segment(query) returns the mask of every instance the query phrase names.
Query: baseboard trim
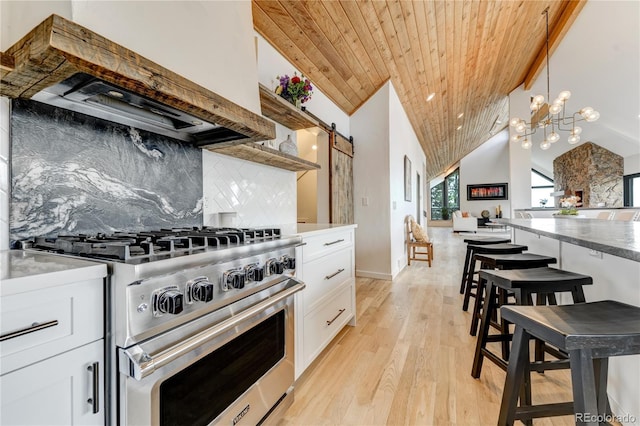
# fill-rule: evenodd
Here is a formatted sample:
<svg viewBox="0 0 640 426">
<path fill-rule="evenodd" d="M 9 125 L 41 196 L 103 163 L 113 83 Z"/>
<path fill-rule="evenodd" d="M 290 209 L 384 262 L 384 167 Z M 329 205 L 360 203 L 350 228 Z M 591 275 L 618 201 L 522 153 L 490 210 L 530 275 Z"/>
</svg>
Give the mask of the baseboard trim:
<svg viewBox="0 0 640 426">
<path fill-rule="evenodd" d="M 356 270 L 355 273 L 356 277 L 369 278 L 384 280 L 392 280 L 393 276 L 390 274 L 381 273 L 377 272 L 370 271 Z"/>
</svg>

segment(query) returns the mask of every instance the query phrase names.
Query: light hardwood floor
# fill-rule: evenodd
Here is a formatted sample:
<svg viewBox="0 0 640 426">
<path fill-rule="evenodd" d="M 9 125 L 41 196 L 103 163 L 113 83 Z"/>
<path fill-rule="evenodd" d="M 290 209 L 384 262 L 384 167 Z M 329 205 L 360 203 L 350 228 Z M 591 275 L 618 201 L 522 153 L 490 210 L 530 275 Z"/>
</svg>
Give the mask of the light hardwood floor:
<svg viewBox="0 0 640 426">
<path fill-rule="evenodd" d="M 506 373 L 486 359 L 480 380 L 473 379 L 470 375 L 476 339 L 469 335 L 470 314 L 461 310 L 462 296 L 458 293 L 465 246 L 462 236 L 452 233 L 450 228 L 430 228 L 430 235 L 435 239 L 433 268 L 428 268 L 426 262 L 417 262 L 406 268 L 392 281 L 357 278 L 357 326 L 345 328 L 297 381 L 294 402 L 278 425 L 496 425 Z M 551 371 L 543 375 L 533 374 L 533 403 L 558 402 L 572 399 L 568 371 Z M 573 416 L 534 420 L 535 425 L 573 425 Z"/>
</svg>

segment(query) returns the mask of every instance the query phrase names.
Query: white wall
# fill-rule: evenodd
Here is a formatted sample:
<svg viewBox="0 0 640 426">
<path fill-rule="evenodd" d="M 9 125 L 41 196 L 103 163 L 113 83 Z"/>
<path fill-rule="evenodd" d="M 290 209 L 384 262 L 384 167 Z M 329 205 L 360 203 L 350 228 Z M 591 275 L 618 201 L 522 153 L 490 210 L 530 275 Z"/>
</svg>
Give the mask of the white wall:
<svg viewBox="0 0 640 426">
<path fill-rule="evenodd" d="M 257 73 L 251 4 L 249 0 L 238 0 L 231 2 L 192 1 L 178 2 L 154 1 L 113 1 L 74 0 L 70 1 L 2 2 L 2 42 L 0 46 L 4 51 L 53 12 L 88 28 L 105 37 L 134 51 L 256 113 L 260 113 L 257 81 Z"/>
<path fill-rule="evenodd" d="M 0 1 L 0 50 L 4 51 L 18 41 L 32 29 L 49 16 L 54 13 L 68 19 L 72 19 L 72 14 L 71 1 Z"/>
<path fill-rule="evenodd" d="M 354 219 L 358 226 L 356 233 L 356 275 L 360 276 L 384 279 L 391 279 L 392 273 L 390 262 L 391 251 L 389 226 L 391 215 L 391 197 L 388 190 L 390 181 L 389 164 L 389 83 L 387 83 L 352 115 L 350 122 L 351 133 L 355 142 L 355 154 L 353 160 L 354 186 Z"/>
<path fill-rule="evenodd" d="M 258 81 L 269 88 L 274 90 L 278 83 L 276 76 L 287 75 L 292 76 L 295 71 L 299 75 L 303 74 L 298 70 L 262 37 L 259 33 L 254 33 L 257 40 L 258 52 Z M 349 116 L 337 107 L 334 103 L 315 87 L 312 80 L 314 88 L 312 98 L 307 102 L 302 105 L 327 124 L 336 123 L 337 130 L 342 134 L 347 136 L 351 134 Z"/>
<path fill-rule="evenodd" d="M 469 212 L 477 218 L 483 210 L 488 210 L 492 218 L 495 217 L 496 207 L 500 205 L 504 217 L 510 217 L 511 193 L 508 200 L 485 200 L 467 201 L 467 185 L 476 184 L 509 183 L 509 132 L 505 130 L 492 137 L 469 154 L 460 160 L 460 206 L 462 212 Z"/>
<path fill-rule="evenodd" d="M 392 276 L 396 276 L 407 263 L 405 240 L 405 229 L 404 220 L 407 215 L 416 216 L 416 208 L 417 204 L 416 193 L 417 178 L 416 173 L 420 174 L 422 188 L 425 179 L 423 166 L 426 162 L 426 158 L 415 133 L 392 84 L 388 84 L 389 90 L 389 161 L 388 167 L 390 172 L 389 187 L 391 206 L 390 222 L 391 264 Z M 405 201 L 404 184 L 404 160 L 405 154 L 411 162 L 411 201 Z M 421 199 L 424 200 L 424 192 L 421 188 Z"/>
<path fill-rule="evenodd" d="M 638 173 L 640 173 L 640 154 L 635 154 L 637 155 L 629 156 L 624 158 L 624 175 L 628 175 Z"/>
<path fill-rule="evenodd" d="M 257 81 L 257 73 L 251 4 L 250 0 L 237 0 L 232 2 L 210 1 L 122 1 L 72 0 L 73 20 L 210 90 L 258 114 L 260 109 Z"/>
<path fill-rule="evenodd" d="M 532 166 L 531 153 L 531 149 L 539 149 L 539 147 L 534 145 L 530 150 L 523 149 L 520 142 L 509 142 L 509 166 L 510 180 L 509 195 L 511 211 L 509 216 L 514 218 L 513 209 L 522 209 L 531 207 L 531 170 Z M 529 98 L 529 94 L 523 90 L 523 84 L 509 94 L 509 117 L 518 117 L 522 118 L 529 117 L 531 113 L 529 107 L 530 103 Z M 509 138 L 515 134 L 513 127 L 509 126 Z"/>
<path fill-rule="evenodd" d="M 416 215 L 416 173 L 419 172 L 424 183 L 424 166 L 426 159 L 396 92 L 391 83 L 387 83 L 351 116 L 351 133 L 356 141 L 354 161 L 354 215 L 358 228 L 356 234 L 356 275 L 382 279 L 392 279 L 406 264 L 404 219 L 406 215 Z M 407 203 L 404 196 L 404 159 L 405 155 L 411 160 L 412 200 Z M 424 190 L 421 195 L 424 200 Z"/>
</svg>

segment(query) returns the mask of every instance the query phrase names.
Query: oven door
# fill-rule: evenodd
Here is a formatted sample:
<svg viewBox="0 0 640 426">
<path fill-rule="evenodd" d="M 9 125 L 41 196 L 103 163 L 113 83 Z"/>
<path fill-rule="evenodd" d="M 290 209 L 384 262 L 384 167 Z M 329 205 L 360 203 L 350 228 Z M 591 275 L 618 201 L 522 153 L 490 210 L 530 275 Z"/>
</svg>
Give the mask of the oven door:
<svg viewBox="0 0 640 426">
<path fill-rule="evenodd" d="M 258 425 L 291 402 L 294 378 L 294 315 L 293 294 L 303 289 L 305 284 L 288 277 L 284 281 L 178 328 L 136 345 L 118 350 L 119 425 L 186 425 L 191 426 L 217 424 L 240 425 Z"/>
</svg>

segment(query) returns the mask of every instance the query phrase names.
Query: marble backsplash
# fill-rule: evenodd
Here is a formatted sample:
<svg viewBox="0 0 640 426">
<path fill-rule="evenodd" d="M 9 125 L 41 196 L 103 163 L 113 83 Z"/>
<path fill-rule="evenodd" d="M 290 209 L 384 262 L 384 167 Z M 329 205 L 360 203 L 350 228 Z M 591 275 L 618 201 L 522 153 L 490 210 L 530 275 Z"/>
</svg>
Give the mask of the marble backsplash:
<svg viewBox="0 0 640 426">
<path fill-rule="evenodd" d="M 31 101 L 13 100 L 11 119 L 11 189 L 10 240 L 19 240 L 35 236 L 51 236 L 60 234 L 97 233 L 109 233 L 120 230 L 137 231 L 180 226 L 201 226 L 203 218 L 202 151 L 187 144 L 162 136 Z"/>
</svg>

